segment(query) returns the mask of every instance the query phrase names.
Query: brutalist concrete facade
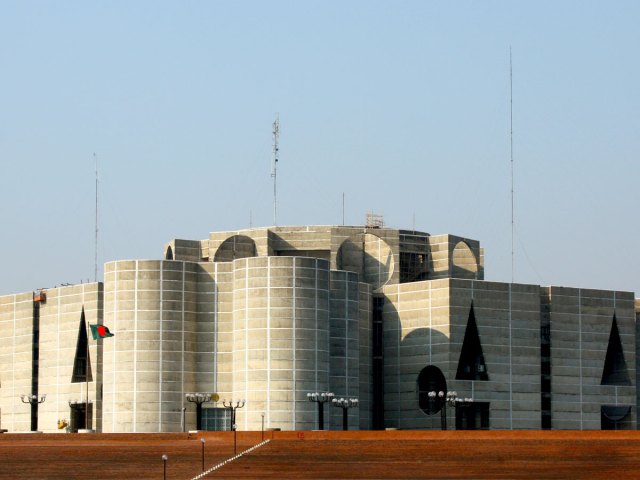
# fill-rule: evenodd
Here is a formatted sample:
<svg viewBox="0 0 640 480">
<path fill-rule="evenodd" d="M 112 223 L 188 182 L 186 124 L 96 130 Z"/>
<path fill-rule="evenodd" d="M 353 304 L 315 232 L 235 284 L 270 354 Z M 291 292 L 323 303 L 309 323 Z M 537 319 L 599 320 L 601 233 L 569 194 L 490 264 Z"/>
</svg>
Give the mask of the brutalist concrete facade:
<svg viewBox="0 0 640 480">
<path fill-rule="evenodd" d="M 31 431 L 31 406 L 22 402 L 21 395 L 46 395 L 45 401 L 37 406 L 38 428 L 43 431 L 58 431 L 58 420 L 66 420 L 67 425 L 59 430 L 64 431 L 76 420 L 84 422 L 81 428 L 87 426 L 100 430 L 102 426 L 102 405 L 98 389 L 102 382 L 102 344 L 94 342 L 81 344 L 79 338 L 86 338 L 86 323 L 95 324 L 101 322 L 103 309 L 102 301 L 103 293 L 101 282 L 46 289 L 46 301 L 36 301 L 33 292 L 0 297 L 0 408 L 2 413 L 1 428 L 11 431 Z M 87 372 L 83 366 L 88 352 L 89 358 L 88 383 L 80 371 Z M 82 409 L 88 402 L 91 407 L 88 413 Z"/>
<path fill-rule="evenodd" d="M 206 240 L 173 240 L 165 246 L 162 260 L 118 260 L 105 265 L 104 282 L 70 286 L 0 297 L 0 428 L 28 432 L 35 422 L 41 431 L 60 432 L 89 428 L 105 432 L 165 432 L 196 428 L 195 408 L 184 399 L 187 392 L 216 392 L 220 399 L 246 399 L 246 405 L 237 411 L 236 427 L 243 430 L 266 428 L 317 429 L 317 405 L 306 400 L 308 392 L 331 391 L 338 397 L 359 398 L 359 407 L 348 410 L 349 428 L 629 429 L 637 427 L 637 320 L 640 304 L 631 293 L 484 281 L 484 253 L 478 241 L 450 235 L 432 235 L 416 231 L 358 226 L 306 226 L 263 228 L 211 233 Z M 95 341 L 88 333 L 87 324 L 106 324 L 115 336 Z M 327 428 L 342 428 L 342 410 L 326 406 Z M 21 402 L 20 394 L 46 394 L 45 402 L 32 406 Z M 457 392 L 457 401 L 448 405 L 437 397 L 439 392 Z M 207 403 L 204 408 L 223 407 L 220 401 Z"/>
</svg>

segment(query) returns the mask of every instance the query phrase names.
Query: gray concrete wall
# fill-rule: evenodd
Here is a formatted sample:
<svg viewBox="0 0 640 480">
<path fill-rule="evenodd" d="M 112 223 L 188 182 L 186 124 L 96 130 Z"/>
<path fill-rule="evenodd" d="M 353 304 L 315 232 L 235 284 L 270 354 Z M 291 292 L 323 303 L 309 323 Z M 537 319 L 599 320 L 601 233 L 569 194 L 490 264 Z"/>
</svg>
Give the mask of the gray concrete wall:
<svg viewBox="0 0 640 480">
<path fill-rule="evenodd" d="M 539 429 L 541 425 L 540 402 L 541 365 L 540 354 L 540 293 L 538 285 L 512 284 L 451 279 L 450 299 L 451 305 L 451 374 L 455 376 L 472 302 L 479 336 L 488 373 L 488 380 L 457 380 L 450 382 L 452 387 L 461 397 L 470 397 L 479 402 L 490 402 L 490 429 Z"/>
<path fill-rule="evenodd" d="M 444 235 L 429 236 L 430 251 L 431 253 L 430 279 L 449 278 L 454 278 L 484 280 L 484 253 L 478 241 L 453 235 L 446 234 Z"/>
<path fill-rule="evenodd" d="M 67 420 L 70 426 L 71 414 L 69 402 L 87 403 L 87 385 L 85 381 L 73 382 L 73 370 L 81 318 L 84 308 L 91 372 L 91 380 L 88 384 L 88 398 L 93 419 L 92 427 L 100 432 L 102 425 L 101 399 L 98 394 L 102 379 L 102 340 L 93 340 L 89 324 L 102 324 L 103 310 L 102 302 L 103 286 L 101 282 L 46 289 L 47 301 L 40 304 L 40 347 L 39 392 L 48 394 L 46 400 L 39 408 L 39 429 L 45 432 L 53 433 L 66 431 L 57 428 L 58 420 Z"/>
<path fill-rule="evenodd" d="M 601 429 L 601 405 L 636 405 L 635 372 L 635 312 L 633 295 L 629 293 L 560 287 L 549 287 L 550 298 L 551 328 L 552 417 L 553 429 Z M 614 313 L 616 318 L 629 376 L 633 386 L 613 386 L 601 385 L 604 364 Z M 636 425 L 636 413 L 633 408 L 626 429 Z"/>
<path fill-rule="evenodd" d="M 383 314 L 384 320 L 384 389 L 385 427 L 407 429 L 440 428 L 440 418 L 427 417 L 418 407 L 417 390 L 417 379 L 421 370 L 428 365 L 436 365 L 442 370 L 446 378 L 450 379 L 449 343 L 450 329 L 449 280 L 426 281 L 385 286 L 381 290 L 385 298 Z"/>
<path fill-rule="evenodd" d="M 0 418 L 1 428 L 14 432 L 30 431 L 31 414 L 30 405 L 21 403 L 20 394 L 31 394 L 32 365 L 33 301 L 33 292 L 0 296 Z"/>
<path fill-rule="evenodd" d="M 101 381 L 101 343 L 92 340 L 87 325 L 92 378 L 88 385 L 88 397 L 86 382 L 72 383 L 74 362 L 83 306 L 87 324 L 98 323 L 102 317 L 102 283 L 93 283 L 45 289 L 46 301 L 39 303 L 39 357 L 38 396 L 46 395 L 45 401 L 38 406 L 38 430 L 50 433 L 65 433 L 66 429 L 58 430 L 58 420 L 70 420 L 70 401 L 89 401 L 92 409 L 93 428 L 101 429 L 101 404 L 96 387 Z M 31 411 L 29 405 L 21 402 L 20 395 L 31 394 L 33 321 L 33 292 L 0 297 L 0 407 L 2 411 L 1 428 L 14 432 L 29 431 L 31 426 Z"/>
<path fill-rule="evenodd" d="M 209 250 L 208 255 L 209 261 L 217 262 L 218 261 L 231 261 L 236 258 L 245 258 L 252 255 L 245 253 L 247 249 L 238 250 L 241 254 L 230 257 L 223 251 L 219 251 L 221 246 L 225 251 L 229 243 L 233 243 L 233 237 L 245 237 L 251 239 L 255 246 L 257 256 L 266 256 L 274 254 L 270 249 L 269 241 L 270 235 L 269 230 L 264 228 L 251 229 L 223 232 L 211 232 L 209 235 L 208 246 Z"/>
<path fill-rule="evenodd" d="M 416 382 L 420 371 L 428 365 L 435 365 L 442 371 L 447 381 L 447 389 L 458 393 L 460 398 L 469 397 L 481 402 L 490 402 L 490 424 L 493 429 L 540 428 L 539 294 L 538 286 L 502 284 L 498 283 L 452 279 L 411 283 L 383 288 L 386 300 L 384 315 L 385 329 L 385 415 L 387 427 L 404 428 L 440 428 L 440 415 L 428 417 L 418 407 Z M 455 380 L 456 372 L 472 303 L 480 340 L 489 374 L 489 380 Z M 454 428 L 452 408 L 448 410 L 448 428 Z"/>
<path fill-rule="evenodd" d="M 208 252 L 204 253 L 203 245 L 206 241 L 208 247 L 208 241 L 187 240 L 179 239 L 174 239 L 166 244 L 163 251 L 163 258 L 169 260 L 176 260 L 194 262 L 199 262 L 203 261 L 203 252 L 205 256 Z"/>
</svg>

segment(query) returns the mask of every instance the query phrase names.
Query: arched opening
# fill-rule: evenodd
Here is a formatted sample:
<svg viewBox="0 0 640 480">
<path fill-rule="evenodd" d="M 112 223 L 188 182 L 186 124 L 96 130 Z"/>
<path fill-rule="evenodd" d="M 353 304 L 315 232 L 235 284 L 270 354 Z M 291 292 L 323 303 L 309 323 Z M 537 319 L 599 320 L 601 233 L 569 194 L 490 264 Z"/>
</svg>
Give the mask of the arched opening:
<svg viewBox="0 0 640 480">
<path fill-rule="evenodd" d="M 168 260 L 172 260 L 174 259 L 173 250 L 171 246 L 168 246 L 165 253 L 165 259 Z"/>
<path fill-rule="evenodd" d="M 475 255 L 466 242 L 460 240 L 453 249 L 452 258 L 452 277 L 456 278 L 471 279 L 477 279 L 478 269 L 478 263 Z"/>
<path fill-rule="evenodd" d="M 247 236 L 243 235 L 234 235 L 223 242 L 218 248 L 214 257 L 214 262 L 229 262 L 237 259 L 257 256 L 257 249 L 254 240 Z"/>
<path fill-rule="evenodd" d="M 444 395 L 447 391 L 447 386 L 445 377 L 441 370 L 437 367 L 433 365 L 429 365 L 421 370 L 418 376 L 417 381 L 418 407 L 426 414 L 431 415 L 436 414 L 443 408 L 445 401 Z M 429 392 L 435 392 L 437 395 L 429 395 Z M 438 395 L 437 392 L 443 392 L 443 395 Z"/>
</svg>

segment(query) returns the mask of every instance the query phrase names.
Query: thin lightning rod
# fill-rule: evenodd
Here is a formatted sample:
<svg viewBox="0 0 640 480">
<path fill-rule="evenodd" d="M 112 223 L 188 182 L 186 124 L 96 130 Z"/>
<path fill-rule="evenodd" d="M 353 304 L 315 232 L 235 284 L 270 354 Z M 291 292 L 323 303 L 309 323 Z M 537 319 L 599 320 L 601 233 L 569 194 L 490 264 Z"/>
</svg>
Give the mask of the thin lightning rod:
<svg viewBox="0 0 640 480">
<path fill-rule="evenodd" d="M 271 177 L 273 178 L 273 208 L 274 226 L 277 226 L 277 169 L 279 150 L 278 144 L 280 127 L 279 124 L 279 114 L 277 114 L 274 122 L 273 123 L 273 161 Z"/>
<path fill-rule="evenodd" d="M 511 176 L 511 283 L 514 282 L 515 261 L 514 250 L 514 170 L 513 147 L 513 85 L 512 62 L 512 57 L 511 46 L 510 49 L 510 154 Z"/>
<path fill-rule="evenodd" d="M 95 164 L 95 233 L 94 256 L 94 281 L 97 282 L 98 270 L 98 166 L 97 157 L 96 153 L 93 153 Z"/>
</svg>

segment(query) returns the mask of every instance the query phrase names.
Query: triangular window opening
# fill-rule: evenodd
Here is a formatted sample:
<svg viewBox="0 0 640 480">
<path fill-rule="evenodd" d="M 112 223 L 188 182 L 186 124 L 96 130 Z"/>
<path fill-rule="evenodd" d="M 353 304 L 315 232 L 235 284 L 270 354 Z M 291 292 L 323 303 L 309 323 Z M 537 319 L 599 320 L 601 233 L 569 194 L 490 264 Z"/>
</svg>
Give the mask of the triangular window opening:
<svg viewBox="0 0 640 480">
<path fill-rule="evenodd" d="M 601 381 L 601 385 L 610 385 L 627 386 L 631 385 L 626 363 L 621 342 L 615 312 L 613 319 L 605 360 L 603 372 Z"/>
<path fill-rule="evenodd" d="M 89 381 L 92 381 L 92 377 L 88 346 L 88 340 L 84 308 L 82 310 L 78 333 L 76 350 L 73 368 L 72 383 L 77 383 Z"/>
<path fill-rule="evenodd" d="M 481 380 L 485 381 L 489 379 L 478 332 L 473 305 L 472 303 L 465 333 L 455 378 L 458 380 Z"/>
</svg>

